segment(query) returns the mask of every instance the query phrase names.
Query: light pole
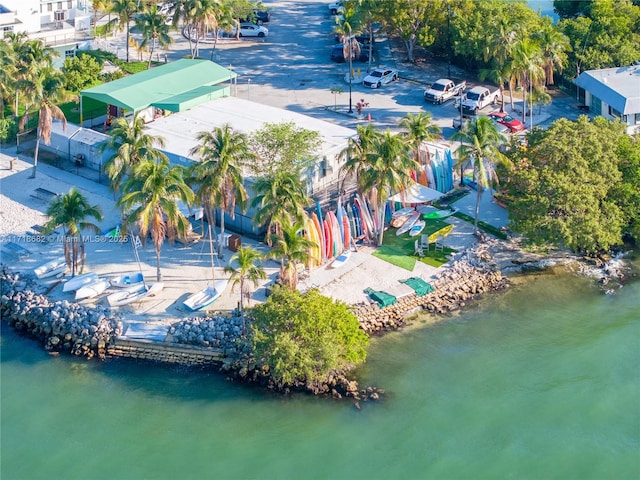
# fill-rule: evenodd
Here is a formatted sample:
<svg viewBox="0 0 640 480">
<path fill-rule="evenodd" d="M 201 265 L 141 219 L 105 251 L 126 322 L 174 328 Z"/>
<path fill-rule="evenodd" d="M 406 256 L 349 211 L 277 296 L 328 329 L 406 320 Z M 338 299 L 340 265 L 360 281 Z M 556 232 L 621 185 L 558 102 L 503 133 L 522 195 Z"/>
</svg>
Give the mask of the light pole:
<svg viewBox="0 0 640 480">
<path fill-rule="evenodd" d="M 450 26 L 451 8 L 448 0 L 446 4 L 447 14 L 447 46 L 448 64 L 447 69 L 448 73 L 448 77 L 451 77 L 451 37 Z"/>
<path fill-rule="evenodd" d="M 351 28 L 349 27 L 348 47 L 349 61 L 349 108 L 348 112 L 349 114 L 353 113 L 352 104 L 352 87 L 353 73 L 352 75 L 353 70 L 352 66 L 353 50 L 353 40 L 351 37 Z"/>
</svg>

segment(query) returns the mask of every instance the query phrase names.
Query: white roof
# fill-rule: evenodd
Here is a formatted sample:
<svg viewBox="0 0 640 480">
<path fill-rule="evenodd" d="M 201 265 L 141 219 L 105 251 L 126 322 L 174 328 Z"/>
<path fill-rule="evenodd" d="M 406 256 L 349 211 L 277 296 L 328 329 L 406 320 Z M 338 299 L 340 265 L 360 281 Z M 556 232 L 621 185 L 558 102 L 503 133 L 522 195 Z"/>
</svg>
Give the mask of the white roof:
<svg viewBox="0 0 640 480">
<path fill-rule="evenodd" d="M 575 84 L 587 91 L 615 109 L 622 114 L 629 114 L 640 113 L 640 65 L 632 65 L 630 66 L 609 68 L 597 70 L 591 70 L 582 72 L 575 81 Z"/>
<path fill-rule="evenodd" d="M 345 148 L 348 139 L 356 134 L 355 130 L 294 112 L 265 105 L 234 97 L 223 97 L 197 106 L 187 111 L 175 113 L 156 120 L 146 125 L 147 133 L 164 137 L 165 143 L 163 150 L 186 158 L 190 158 L 189 151 L 198 144 L 196 138 L 199 132 L 212 131 L 214 127 L 221 127 L 228 123 L 236 131 L 248 134 L 260 129 L 267 123 L 275 123 L 292 122 L 298 127 L 319 132 L 321 137 L 321 150 L 320 155 L 336 154 Z"/>
</svg>

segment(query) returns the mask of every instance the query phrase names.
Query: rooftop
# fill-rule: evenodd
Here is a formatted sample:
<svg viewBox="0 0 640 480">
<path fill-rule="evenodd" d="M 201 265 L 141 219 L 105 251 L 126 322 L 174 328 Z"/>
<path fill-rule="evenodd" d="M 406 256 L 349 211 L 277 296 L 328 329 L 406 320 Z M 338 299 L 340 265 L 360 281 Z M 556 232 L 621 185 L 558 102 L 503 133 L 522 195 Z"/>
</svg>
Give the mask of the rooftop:
<svg viewBox="0 0 640 480">
<path fill-rule="evenodd" d="M 629 114 L 640 113 L 640 64 L 635 64 L 630 66 L 618 67 L 586 71 L 581 73 L 575 81 L 576 85 L 604 101 L 623 114 Z"/>
</svg>

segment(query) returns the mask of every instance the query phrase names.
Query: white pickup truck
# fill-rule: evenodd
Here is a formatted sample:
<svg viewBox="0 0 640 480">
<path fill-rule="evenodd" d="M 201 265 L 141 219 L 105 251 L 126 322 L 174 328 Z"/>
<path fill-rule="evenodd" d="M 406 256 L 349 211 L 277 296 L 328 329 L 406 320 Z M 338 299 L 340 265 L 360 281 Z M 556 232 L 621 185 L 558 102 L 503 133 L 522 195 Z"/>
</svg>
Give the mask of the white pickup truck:
<svg viewBox="0 0 640 480">
<path fill-rule="evenodd" d="M 496 87 L 477 86 L 467 91 L 462 101 L 462 113 L 465 115 L 477 115 L 480 110 L 489 105 L 493 105 L 497 104 L 500 96 L 500 89 Z"/>
<path fill-rule="evenodd" d="M 457 83 L 455 81 L 448 79 L 439 79 L 430 86 L 431 87 L 424 92 L 424 97 L 425 101 L 429 101 L 435 104 L 441 104 L 450 99 L 463 93 L 466 88 L 466 81 L 462 81 Z"/>
</svg>

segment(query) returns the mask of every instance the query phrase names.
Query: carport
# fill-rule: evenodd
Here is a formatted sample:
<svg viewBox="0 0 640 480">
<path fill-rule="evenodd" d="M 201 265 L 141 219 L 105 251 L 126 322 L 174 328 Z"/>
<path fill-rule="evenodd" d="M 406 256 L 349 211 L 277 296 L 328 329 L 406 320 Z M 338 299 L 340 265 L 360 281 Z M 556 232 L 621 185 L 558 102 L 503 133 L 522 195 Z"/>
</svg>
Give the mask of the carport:
<svg viewBox="0 0 640 480">
<path fill-rule="evenodd" d="M 149 107 L 175 112 L 184 111 L 210 100 L 230 95 L 230 82 L 237 77 L 236 73 L 211 61 L 194 59 L 182 59 L 88 89 L 80 91 L 80 112 L 82 112 L 82 97 L 91 98 L 106 104 L 115 106 L 135 114 Z"/>
</svg>

